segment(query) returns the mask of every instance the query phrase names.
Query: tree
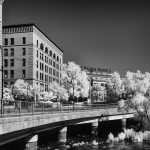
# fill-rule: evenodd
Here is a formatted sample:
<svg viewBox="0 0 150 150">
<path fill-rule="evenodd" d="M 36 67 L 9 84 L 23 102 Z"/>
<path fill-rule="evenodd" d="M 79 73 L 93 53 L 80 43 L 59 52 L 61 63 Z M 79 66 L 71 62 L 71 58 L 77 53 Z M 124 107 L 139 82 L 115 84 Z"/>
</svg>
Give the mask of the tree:
<svg viewBox="0 0 150 150">
<path fill-rule="evenodd" d="M 73 62 L 68 62 L 68 64 L 64 64 L 63 66 L 62 73 L 62 81 L 63 85 L 67 90 L 69 95 L 73 97 L 73 101 L 75 96 L 78 97 L 82 95 L 83 96 L 89 97 L 88 96 L 89 88 L 89 84 L 88 77 L 85 71 L 81 71 L 81 70 L 80 66 L 76 64 Z"/>
<path fill-rule="evenodd" d="M 10 88 L 4 88 L 3 93 L 3 99 L 5 104 L 9 104 L 9 103 L 14 101 L 11 90 Z"/>
<path fill-rule="evenodd" d="M 64 87 L 59 85 L 57 82 L 53 82 L 52 85 L 51 83 L 49 87 L 50 91 L 54 92 L 53 93 L 53 97 L 55 95 L 57 98 L 62 99 L 68 100 L 68 95 L 67 91 Z"/>
<path fill-rule="evenodd" d="M 108 101 L 116 102 L 121 94 L 124 93 L 124 85 L 119 73 L 115 72 L 111 74 L 111 76 L 108 80 L 106 90 L 107 88 L 107 93 Z"/>
<path fill-rule="evenodd" d="M 128 108 L 136 111 L 136 115 L 138 119 L 139 119 L 141 124 L 140 128 L 143 129 L 150 129 L 149 124 L 150 126 L 150 95 L 148 94 L 150 89 L 150 73 L 147 72 L 143 74 L 139 71 L 135 72 L 137 73 L 130 72 L 128 71 L 126 75 L 124 83 L 125 87 L 125 91 L 127 92 L 130 97 L 128 100 Z"/>
<path fill-rule="evenodd" d="M 24 80 L 20 79 L 18 79 L 12 87 L 12 94 L 14 95 L 14 99 L 17 100 L 31 100 L 32 97 L 33 99 L 34 88 L 26 82 Z"/>
<path fill-rule="evenodd" d="M 137 93 L 139 93 L 144 94 L 144 95 L 149 93 L 150 81 L 150 73 L 146 72 L 147 73 L 143 74 L 139 71 L 135 72 L 137 73 L 130 72 L 128 71 L 125 77 L 124 86 L 125 84 L 125 91 L 133 95 L 131 96 L 133 96 Z"/>
</svg>

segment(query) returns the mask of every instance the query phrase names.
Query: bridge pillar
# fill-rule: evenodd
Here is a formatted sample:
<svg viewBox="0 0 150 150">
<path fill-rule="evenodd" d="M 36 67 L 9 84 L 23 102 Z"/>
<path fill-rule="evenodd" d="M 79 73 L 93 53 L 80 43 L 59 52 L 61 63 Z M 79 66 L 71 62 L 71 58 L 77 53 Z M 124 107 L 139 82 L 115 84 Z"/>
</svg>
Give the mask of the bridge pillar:
<svg viewBox="0 0 150 150">
<path fill-rule="evenodd" d="M 67 141 L 67 127 L 63 127 L 65 128 L 60 129 L 59 136 L 59 142 L 64 143 L 68 142 Z"/>
<path fill-rule="evenodd" d="M 32 137 L 27 141 L 25 150 L 37 150 L 38 146 L 37 145 L 38 139 L 38 135 L 35 135 Z"/>
<path fill-rule="evenodd" d="M 122 118 L 124 119 L 121 119 L 122 125 L 122 130 L 124 131 L 126 128 L 126 118 Z"/>
<path fill-rule="evenodd" d="M 92 124 L 92 135 L 95 137 L 99 136 L 98 135 L 98 121 L 94 122 Z"/>
</svg>

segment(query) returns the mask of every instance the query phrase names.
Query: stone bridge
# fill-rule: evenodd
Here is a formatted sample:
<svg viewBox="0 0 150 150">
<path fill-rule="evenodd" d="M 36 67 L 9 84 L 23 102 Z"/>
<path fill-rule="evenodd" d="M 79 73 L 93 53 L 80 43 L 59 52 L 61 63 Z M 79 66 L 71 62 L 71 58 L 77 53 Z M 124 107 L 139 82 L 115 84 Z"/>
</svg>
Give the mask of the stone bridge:
<svg viewBox="0 0 150 150">
<path fill-rule="evenodd" d="M 124 113 L 118 112 L 117 108 L 111 108 L 109 109 L 103 109 L 83 110 L 79 110 L 68 112 L 57 112 L 49 114 L 45 114 L 41 115 L 41 114 L 25 116 L 12 117 L 8 117 L 0 118 L 0 145 L 1 145 L 23 138 L 27 137 L 28 138 L 28 142 L 26 143 L 30 143 L 37 142 L 38 138 L 38 133 L 56 128 L 60 128 L 60 139 L 61 143 L 66 141 L 66 136 L 67 126 L 71 125 L 87 123 L 93 123 L 93 126 L 98 126 L 98 122 L 103 121 L 110 120 L 114 120 L 121 119 L 125 121 L 126 118 L 130 118 L 134 117 L 134 113 Z M 25 144 L 29 147 L 30 144 Z"/>
</svg>

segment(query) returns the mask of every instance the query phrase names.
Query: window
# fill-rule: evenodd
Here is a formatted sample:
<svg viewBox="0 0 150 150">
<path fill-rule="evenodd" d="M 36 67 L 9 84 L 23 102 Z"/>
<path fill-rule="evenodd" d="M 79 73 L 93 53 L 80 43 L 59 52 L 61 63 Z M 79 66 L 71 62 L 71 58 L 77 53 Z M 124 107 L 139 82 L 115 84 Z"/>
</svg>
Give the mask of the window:
<svg viewBox="0 0 150 150">
<path fill-rule="evenodd" d="M 57 60 L 59 63 L 59 57 L 57 55 Z"/>
<path fill-rule="evenodd" d="M 55 62 L 53 60 L 53 67 L 55 67 Z"/>
<path fill-rule="evenodd" d="M 44 76 L 42 72 L 42 74 L 42 81 L 44 78 L 43 79 Z"/>
<path fill-rule="evenodd" d="M 10 51 L 10 56 L 14 56 L 14 48 L 11 48 L 10 50 L 11 52 Z"/>
<path fill-rule="evenodd" d="M 23 56 L 27 55 L 26 54 L 26 48 L 21 49 L 23 50 L 22 53 Z"/>
<path fill-rule="evenodd" d="M 14 45 L 14 38 L 10 38 L 11 44 L 12 45 Z"/>
<path fill-rule="evenodd" d="M 52 58 L 52 51 L 50 49 L 50 55 Z"/>
<path fill-rule="evenodd" d="M 40 61 L 42 58 L 42 54 L 40 52 Z"/>
<path fill-rule="evenodd" d="M 42 63 L 42 70 L 44 70 L 44 65 Z"/>
<path fill-rule="evenodd" d="M 13 67 L 14 65 L 14 59 L 10 59 L 10 66 Z"/>
<path fill-rule="evenodd" d="M 26 76 L 26 70 L 22 70 L 22 78 L 25 78 Z"/>
<path fill-rule="evenodd" d="M 26 44 L 26 37 L 23 37 L 23 44 Z"/>
<path fill-rule="evenodd" d="M 37 59 L 38 57 L 38 49 L 37 51 Z"/>
<path fill-rule="evenodd" d="M 23 64 L 21 65 L 26 66 L 26 59 L 24 58 L 22 59 L 23 63 Z"/>
<path fill-rule="evenodd" d="M 36 71 L 36 77 L 38 80 L 38 71 Z M 40 81 L 41 79 L 41 73 L 40 75 Z"/>
<path fill-rule="evenodd" d="M 36 63 L 37 69 L 38 67 L 38 61 L 37 59 Z"/>
<path fill-rule="evenodd" d="M 48 48 L 46 46 L 45 51 L 45 53 L 48 54 Z"/>
<path fill-rule="evenodd" d="M 4 45 L 8 45 L 8 39 L 6 37 L 4 40 Z"/>
<path fill-rule="evenodd" d="M 40 70 L 42 70 L 42 65 L 40 61 Z"/>
<path fill-rule="evenodd" d="M 4 70 L 4 78 L 8 78 L 8 70 Z"/>
<path fill-rule="evenodd" d="M 52 74 L 52 68 L 49 68 L 49 74 Z"/>
<path fill-rule="evenodd" d="M 7 87 L 8 86 L 8 82 L 4 82 L 4 87 Z"/>
<path fill-rule="evenodd" d="M 40 80 L 42 80 L 42 76 L 40 72 Z"/>
<path fill-rule="evenodd" d="M 44 47 L 42 43 L 41 42 L 40 49 L 43 50 L 44 48 Z"/>
<path fill-rule="evenodd" d="M 8 59 L 4 59 L 4 67 L 8 67 Z"/>
<path fill-rule="evenodd" d="M 55 70 L 53 68 L 53 76 L 55 76 Z"/>
<path fill-rule="evenodd" d="M 54 52 L 53 57 L 54 60 L 56 58 L 56 54 Z"/>
<path fill-rule="evenodd" d="M 10 78 L 14 78 L 14 70 L 10 70 Z"/>
<path fill-rule="evenodd" d="M 41 59 L 43 60 L 43 53 Z"/>
<path fill-rule="evenodd" d="M 4 56 L 8 56 L 8 49 L 4 49 Z"/>
<path fill-rule="evenodd" d="M 38 39 L 37 41 L 37 48 L 38 46 Z"/>
<path fill-rule="evenodd" d="M 46 63 L 47 58 L 45 55 L 45 61 Z"/>
<path fill-rule="evenodd" d="M 14 86 L 14 82 L 10 82 L 11 87 L 13 84 Z"/>
</svg>

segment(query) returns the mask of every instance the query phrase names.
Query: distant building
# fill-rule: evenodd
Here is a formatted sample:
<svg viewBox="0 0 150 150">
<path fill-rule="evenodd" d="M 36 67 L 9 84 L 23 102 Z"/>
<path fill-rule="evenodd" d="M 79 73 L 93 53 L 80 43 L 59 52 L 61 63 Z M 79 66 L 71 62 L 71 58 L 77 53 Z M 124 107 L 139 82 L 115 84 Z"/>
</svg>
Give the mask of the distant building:
<svg viewBox="0 0 150 150">
<path fill-rule="evenodd" d="M 87 67 L 85 66 L 80 68 L 85 71 L 86 71 L 86 72 L 89 77 L 90 82 L 92 79 L 92 84 L 100 84 L 101 86 L 105 86 L 105 85 L 110 77 L 111 71 L 112 70 L 106 69 L 97 68 Z"/>
<path fill-rule="evenodd" d="M 4 76 L 4 84 L 5 86 L 9 86 L 13 85 L 16 80 L 19 79 L 23 79 L 35 87 L 36 86 L 40 86 L 41 91 L 48 91 L 48 86 L 54 81 L 55 81 L 60 84 L 61 82 L 61 68 L 63 61 L 63 51 L 48 37 L 35 25 L 33 24 L 23 24 L 21 25 L 16 25 L 4 26 L 3 29 L 3 52 Z"/>
<path fill-rule="evenodd" d="M 2 5 L 4 1 L 5 0 L 0 0 L 0 98 L 2 98 L 2 85 L 3 87 L 2 82 L 2 69 L 3 71 L 2 64 L 2 23 L 3 25 L 2 18 Z"/>
</svg>

